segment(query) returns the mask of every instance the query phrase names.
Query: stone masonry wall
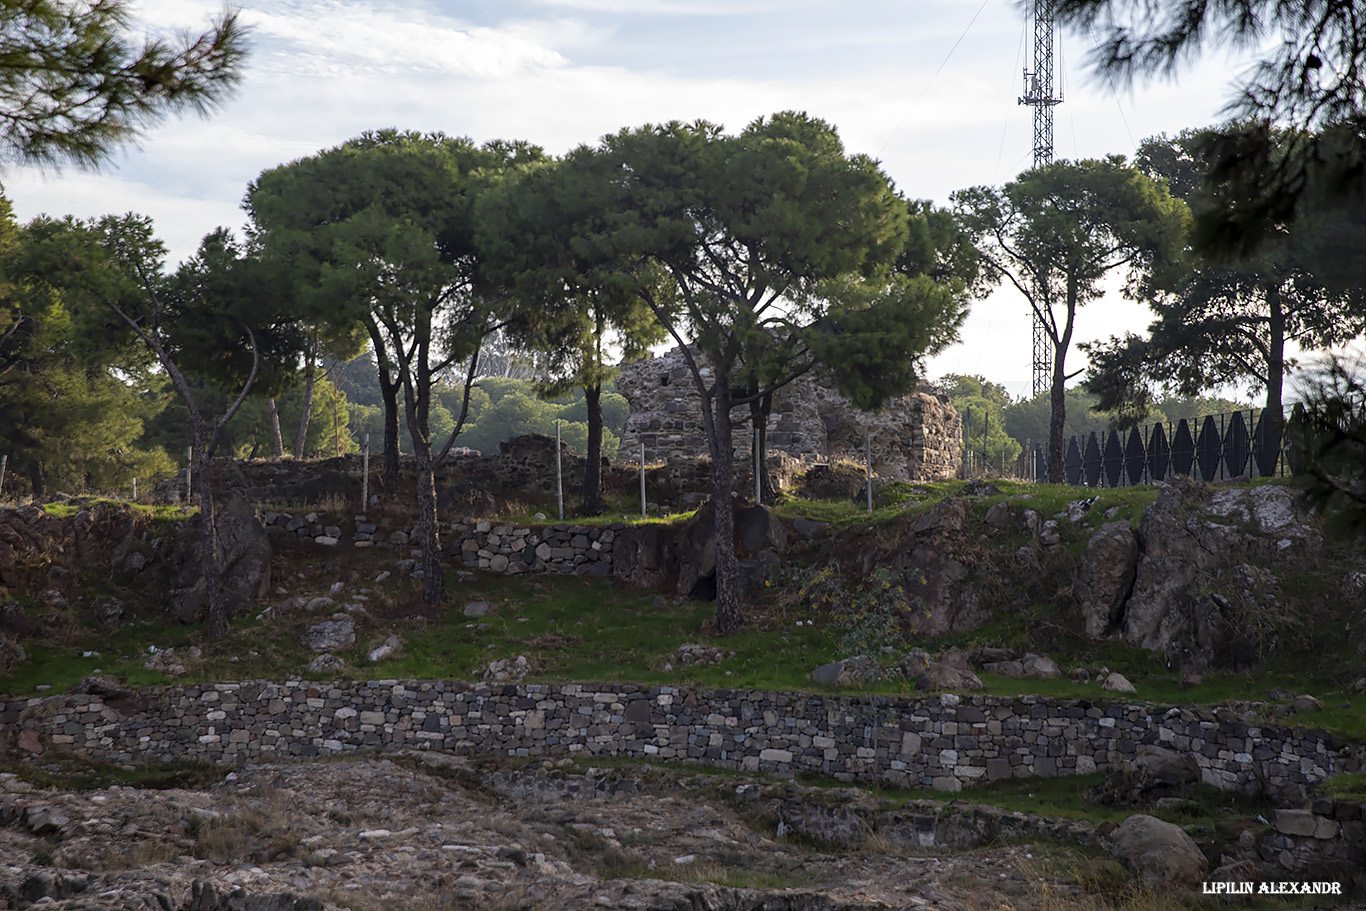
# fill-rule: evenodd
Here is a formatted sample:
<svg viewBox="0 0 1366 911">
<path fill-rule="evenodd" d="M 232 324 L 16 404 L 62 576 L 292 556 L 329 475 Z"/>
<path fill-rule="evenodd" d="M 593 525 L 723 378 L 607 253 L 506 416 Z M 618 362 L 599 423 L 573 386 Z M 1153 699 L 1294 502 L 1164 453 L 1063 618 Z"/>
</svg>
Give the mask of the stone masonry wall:
<svg viewBox="0 0 1366 911">
<path fill-rule="evenodd" d="M 453 533 L 458 536 L 451 548 L 467 567 L 511 574 L 543 572 L 599 576 L 611 575 L 612 569 L 612 548 L 617 532 L 626 526 L 617 523 L 606 528 L 562 523 L 536 528 L 494 523 L 482 519 L 470 526 L 459 524 L 453 525 Z"/>
<path fill-rule="evenodd" d="M 1256 849 L 1259 860 L 1293 871 L 1310 871 L 1327 876 L 1354 876 L 1359 887 L 1366 886 L 1366 805 L 1361 801 L 1318 797 L 1309 808 L 1275 810 L 1272 817 L 1272 830 L 1257 840 Z"/>
<path fill-rule="evenodd" d="M 384 680 L 365 682 L 256 682 L 144 689 L 116 707 L 91 694 L 0 700 L 0 752 L 75 752 L 115 762 L 201 759 L 226 764 L 265 757 L 333 757 L 371 748 L 394 747 L 525 757 L 581 756 L 671 760 L 764 772 L 801 772 L 851 780 L 879 780 L 955 792 L 966 784 L 1029 775 L 1052 777 L 1104 769 L 1133 758 L 1140 743 L 1160 744 L 1195 756 L 1206 783 L 1225 789 L 1300 789 L 1361 763 L 1361 746 L 1337 742 L 1322 731 L 1255 727 L 1217 712 L 976 695 L 883 700 L 895 721 L 878 729 L 875 746 L 866 735 L 866 700 L 852 697 L 620 684 L 494 685 L 447 681 Z"/>
<path fill-rule="evenodd" d="M 878 476 L 904 480 L 928 480 L 955 476 L 961 470 L 962 420 L 955 410 L 928 387 L 890 401 L 877 413 L 859 411 L 840 393 L 823 387 L 808 374 L 775 393 L 768 429 L 768 448 L 811 462 L 826 462 L 836 458 L 864 462 L 866 436 L 872 433 L 873 467 Z M 703 456 L 708 454 L 699 401 L 681 349 L 676 348 L 657 358 L 623 366 L 616 382 L 617 390 L 629 400 L 632 409 L 622 436 L 620 453 L 634 457 L 644 442 L 647 460 L 665 460 L 682 456 Z M 752 445 L 748 408 L 734 411 L 737 462 L 747 463 Z M 704 378 L 711 380 L 712 367 L 701 367 Z"/>
</svg>

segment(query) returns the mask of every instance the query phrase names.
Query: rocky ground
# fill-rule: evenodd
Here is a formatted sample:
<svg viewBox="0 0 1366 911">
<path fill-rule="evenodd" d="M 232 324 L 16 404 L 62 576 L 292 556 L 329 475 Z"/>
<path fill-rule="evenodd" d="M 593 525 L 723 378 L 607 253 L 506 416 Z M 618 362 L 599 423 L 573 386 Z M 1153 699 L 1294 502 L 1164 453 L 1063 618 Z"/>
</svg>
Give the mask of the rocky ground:
<svg viewBox="0 0 1366 911">
<path fill-rule="evenodd" d="M 316 764 L 245 766 L 203 790 L 113 787 L 87 791 L 46 790 L 7 773 L 0 780 L 0 908 L 279 911 L 290 909 L 524 909 L 585 908 L 801 911 L 896 908 L 1044 908 L 1070 896 L 1089 907 L 1091 898 L 1056 876 L 1059 851 L 1083 867 L 1093 861 L 1050 840 L 938 852 L 856 834 L 849 848 L 833 848 L 844 812 L 808 813 L 804 832 L 776 824 L 781 815 L 796 819 L 804 790 L 788 783 L 728 776 L 680 776 L 647 769 L 493 769 L 443 757 L 433 766 L 413 755 Z M 1087 825 L 1037 822 L 1060 826 L 1085 840 Z M 825 818 L 825 830 L 817 834 L 810 820 Z"/>
</svg>

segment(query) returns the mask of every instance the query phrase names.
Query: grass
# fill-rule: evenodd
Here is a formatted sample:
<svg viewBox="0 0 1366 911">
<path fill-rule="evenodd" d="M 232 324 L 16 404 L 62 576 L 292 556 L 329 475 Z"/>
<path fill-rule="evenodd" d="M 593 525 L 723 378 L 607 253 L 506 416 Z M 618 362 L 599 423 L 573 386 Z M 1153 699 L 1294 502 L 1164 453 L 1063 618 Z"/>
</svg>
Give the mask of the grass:
<svg viewBox="0 0 1366 911">
<path fill-rule="evenodd" d="M 101 505 L 127 508 L 146 519 L 157 521 L 179 521 L 197 512 L 197 508 L 188 508 L 177 505 L 150 505 L 108 498 L 79 497 L 66 501 L 43 504 L 41 508 L 49 515 L 59 518 L 69 518 L 84 510 Z"/>
<path fill-rule="evenodd" d="M 419 583 L 398 572 L 379 585 L 372 580 L 405 554 L 377 549 L 337 554 L 286 541 L 277 548 L 273 600 L 326 593 L 333 582 L 344 583 L 333 612 L 358 595 L 357 644 L 343 656 L 357 677 L 477 678 L 492 660 L 527 655 L 538 681 L 588 681 L 689 684 L 707 687 L 810 691 L 809 670 L 835 658 L 837 633 L 799 594 L 815 548 L 794 541 L 785 574 L 746 607 L 748 622 L 737 634 L 714 638 L 711 603 L 655 595 L 608 579 L 545 575 L 518 577 L 483 575 L 473 584 L 448 575 L 448 604 L 437 611 L 421 605 Z M 1002 601 L 991 624 L 971 632 L 906 643 L 935 650 L 1000 645 L 1053 653 L 1066 672 L 1076 665 L 1120 671 L 1139 688 L 1128 700 L 1175 704 L 1265 701 L 1274 687 L 1325 694 L 1323 711 L 1290 717 L 1268 713 L 1266 723 L 1307 725 L 1366 739 L 1366 697 L 1343 695 L 1343 669 L 1360 664 L 1331 614 L 1316 618 L 1309 644 L 1334 658 L 1308 674 L 1297 657 L 1268 662 L 1256 675 L 1212 673 L 1189 687 L 1155 655 L 1114 642 L 1085 643 L 1070 628 L 1051 573 L 1064 573 L 1096 527 L 1108 521 L 1136 522 L 1158 493 L 1155 486 L 1096 491 L 997 480 L 998 495 L 966 499 L 971 523 L 1003 501 L 1017 514 L 1031 508 L 1046 519 L 1066 510 L 1068 503 L 1091 495 L 1097 499 L 1080 522 L 1058 521 L 1063 541 L 1057 567 L 1040 571 L 992 565 L 992 554 L 1011 552 L 1026 541 L 1025 533 L 1011 526 L 986 539 L 972 579 Z M 303 628 L 327 615 L 296 613 L 259 622 L 253 614 L 234 618 L 228 637 L 210 641 L 201 626 L 186 627 L 169 620 L 156 600 L 105 578 L 79 575 L 84 597 L 63 613 L 23 602 L 38 625 L 67 632 L 24 643 L 30 657 L 3 683 L 7 693 L 35 693 L 41 685 L 65 692 L 93 672 L 119 675 L 132 686 L 299 675 L 311 656 L 297 642 Z M 965 487 L 962 481 L 943 481 L 914 485 L 896 482 L 878 489 L 879 505 L 871 517 L 855 502 L 786 499 L 775 508 L 780 516 L 819 518 L 851 533 L 855 546 L 895 547 L 915 518 Z M 1063 699 L 1113 699 L 1095 682 L 1018 680 L 982 673 L 988 692 L 1003 696 L 1034 694 Z M 1286 590 L 1321 600 L 1331 591 L 1350 549 L 1335 544 L 1330 566 L 1297 567 L 1287 579 Z M 150 647 L 203 651 L 175 681 L 144 666 Z M 664 667 L 678 647 L 690 641 L 726 652 L 720 664 Z M 124 625 L 110 632 L 93 620 L 94 605 L 113 594 L 128 604 Z M 366 653 L 393 634 L 404 644 L 397 656 L 373 666 Z M 630 492 L 615 494 L 600 522 L 619 521 L 634 501 Z M 493 604 L 488 616 L 469 620 L 460 608 L 477 599 Z M 889 681 L 880 691 L 887 696 L 913 693 L 913 681 Z M 178 506 L 163 514 L 135 506 L 154 518 L 184 517 Z"/>
<path fill-rule="evenodd" d="M 96 790 L 116 786 L 154 790 L 208 788 L 222 781 L 226 770 L 210 763 L 187 760 L 165 763 L 149 763 L 127 766 L 93 760 L 77 754 L 56 754 L 45 759 L 42 765 L 7 763 L 0 764 L 0 770 L 17 774 L 37 787 L 73 791 Z"/>
<path fill-rule="evenodd" d="M 1319 786 L 1318 791 L 1324 795 L 1338 799 L 1344 799 L 1366 801 L 1366 772 L 1341 773 L 1328 778 Z"/>
</svg>

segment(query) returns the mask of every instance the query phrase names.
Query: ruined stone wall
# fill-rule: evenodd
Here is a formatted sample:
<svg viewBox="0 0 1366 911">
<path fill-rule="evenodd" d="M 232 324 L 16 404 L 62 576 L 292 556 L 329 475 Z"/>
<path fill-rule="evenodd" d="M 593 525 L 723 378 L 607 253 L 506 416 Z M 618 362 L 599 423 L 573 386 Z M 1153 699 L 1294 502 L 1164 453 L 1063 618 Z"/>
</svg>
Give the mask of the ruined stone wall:
<svg viewBox="0 0 1366 911">
<path fill-rule="evenodd" d="M 114 762 L 202 759 L 226 764 L 268 757 L 337 756 L 371 748 L 396 747 L 521 757 L 604 756 L 681 761 L 751 771 L 801 773 L 955 791 L 968 784 L 1013 777 L 1079 775 L 1133 761 L 1140 744 L 1158 744 L 1194 756 L 1206 784 L 1229 790 L 1300 790 L 1362 762 L 1361 747 L 1319 731 L 1254 726 L 1220 711 L 981 695 L 890 698 L 880 703 L 890 721 L 868 737 L 866 698 L 623 684 L 495 685 L 449 681 L 382 680 L 363 682 L 255 682 L 146 688 L 116 706 L 90 694 L 27 699 L 0 698 L 0 755 L 72 752 Z"/>
<path fill-rule="evenodd" d="M 929 387 L 895 398 L 876 413 L 857 410 L 846 398 L 806 375 L 776 392 L 768 428 L 768 449 L 811 463 L 845 459 L 863 463 L 867 436 L 871 432 L 873 469 L 881 477 L 908 480 L 928 480 L 955 476 L 961 469 L 962 420 L 955 410 Z M 647 462 L 708 455 L 708 447 L 695 386 L 681 349 L 677 348 L 657 358 L 624 366 L 616 382 L 617 389 L 632 406 L 622 438 L 622 457 L 634 457 L 644 442 Z M 750 459 L 752 434 L 748 408 L 734 410 L 736 461 L 743 466 Z M 712 379 L 712 367 L 700 368 L 705 379 Z"/>
</svg>

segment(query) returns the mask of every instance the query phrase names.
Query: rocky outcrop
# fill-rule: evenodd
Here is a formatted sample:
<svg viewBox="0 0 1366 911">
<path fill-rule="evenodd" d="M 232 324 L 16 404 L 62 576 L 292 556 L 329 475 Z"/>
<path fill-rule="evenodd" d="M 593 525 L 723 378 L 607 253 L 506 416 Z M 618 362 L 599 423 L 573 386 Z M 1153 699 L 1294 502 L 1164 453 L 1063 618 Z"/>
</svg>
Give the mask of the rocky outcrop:
<svg viewBox="0 0 1366 911">
<path fill-rule="evenodd" d="M 990 611 L 976 588 L 968 584 L 969 565 L 964 558 L 969 531 L 966 527 L 967 509 L 964 500 L 948 497 L 918 520 L 912 528 L 912 536 L 906 547 L 890 556 L 891 570 L 900 577 L 908 594 L 923 601 L 923 610 L 912 611 L 909 623 L 918 634 L 932 636 L 969 630 L 983 625 L 990 618 Z"/>
<path fill-rule="evenodd" d="M 1121 617 L 1125 603 L 1130 596 L 1137 570 L 1139 553 L 1138 540 L 1128 522 L 1113 522 L 1102 525 L 1089 541 L 1079 567 L 1073 590 L 1080 611 L 1084 636 L 1095 641 L 1105 635 Z"/>
<path fill-rule="evenodd" d="M 223 559 L 223 585 L 228 594 L 228 607 L 230 615 L 248 609 L 270 590 L 272 549 L 269 536 L 250 503 L 240 494 L 230 494 L 220 509 L 216 524 L 219 544 Z M 183 623 L 195 622 L 206 609 L 205 586 L 200 555 L 201 516 L 196 515 L 186 525 L 184 531 L 177 539 L 171 555 L 171 594 L 169 610 L 173 617 Z"/>
<path fill-rule="evenodd" d="M 1123 638 L 1131 645 L 1165 653 L 1184 669 L 1245 666 L 1257 660 L 1260 644 L 1245 614 L 1266 595 L 1267 578 L 1248 561 L 1267 561 L 1282 566 L 1315 561 L 1323 552 L 1323 537 L 1317 520 L 1300 504 L 1292 490 L 1271 484 L 1250 488 L 1227 487 L 1215 489 L 1183 477 L 1165 484 L 1154 503 L 1146 510 L 1139 529 L 1140 556 L 1132 593 L 1125 605 L 1121 625 Z"/>
<path fill-rule="evenodd" d="M 128 505 L 97 501 L 67 518 L 57 518 L 37 506 L 0 507 L 0 589 L 42 590 L 39 600 L 50 606 L 72 603 L 81 596 L 80 579 L 71 570 L 80 568 L 144 586 L 163 584 L 171 539 L 153 535 L 148 517 Z"/>
<path fill-rule="evenodd" d="M 44 566 L 61 556 L 70 540 L 70 532 L 63 522 L 36 506 L 24 506 L 19 508 L 0 507 L 0 587 L 20 587 L 25 581 L 24 568 L 36 565 Z"/>
<path fill-rule="evenodd" d="M 612 574 L 617 578 L 636 585 L 671 590 L 677 594 L 706 599 L 715 596 L 715 542 L 713 504 L 708 500 L 685 524 L 668 526 L 654 524 L 632 525 L 615 531 L 612 553 Z M 776 517 L 763 506 L 745 508 L 736 500 L 731 505 L 737 516 L 736 548 L 741 557 L 738 583 L 742 597 L 752 594 L 773 576 L 782 563 L 780 549 L 787 546 L 787 534 Z"/>
<path fill-rule="evenodd" d="M 663 776 L 659 769 L 489 769 L 427 752 L 323 763 L 248 764 L 207 783 L 157 791 L 136 786 L 63 792 L 0 773 L 0 908 L 59 909 L 177 909 L 183 911 L 335 911 L 339 909 L 633 909 L 637 911 L 883 911 L 906 907 L 963 907 L 986 898 L 995 906 L 1036 886 L 1037 874 L 1027 862 L 1030 839 L 1086 841 L 1087 826 L 983 808 L 922 802 L 875 816 L 888 842 L 917 849 L 891 854 L 865 846 L 813 850 L 794 834 L 805 806 L 815 833 L 825 829 L 819 793 L 751 775 L 718 790 L 710 777 Z M 707 881 L 739 875 L 767 886 L 742 888 Z M 862 807 L 877 801 L 841 790 L 837 796 Z M 777 812 L 790 812 L 793 820 L 775 833 Z M 980 850 L 923 850 L 929 848 L 980 845 Z"/>
</svg>

